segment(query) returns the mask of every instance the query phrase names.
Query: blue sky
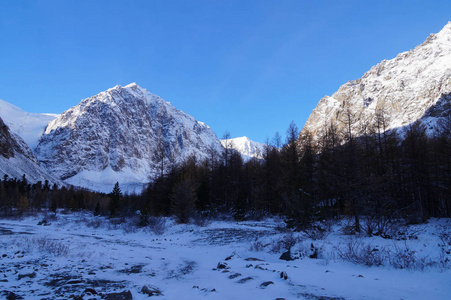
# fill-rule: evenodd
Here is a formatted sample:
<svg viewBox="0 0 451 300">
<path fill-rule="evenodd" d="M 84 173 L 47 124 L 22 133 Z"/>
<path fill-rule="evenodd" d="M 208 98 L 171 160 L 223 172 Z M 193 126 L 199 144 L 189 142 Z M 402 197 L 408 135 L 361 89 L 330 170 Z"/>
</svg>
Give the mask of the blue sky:
<svg viewBox="0 0 451 300">
<path fill-rule="evenodd" d="M 261 0 L 221 1 L 106 1 L 65 0 L 15 1 L 0 0 L 0 98 L 30 112 L 60 113 L 84 99 L 118 84 L 125 85 L 134 82 L 209 125 L 221 137 L 227 130 L 232 137 L 245 136 L 263 143 L 277 132 L 283 135 L 292 120 L 301 129 L 312 110 L 324 95 L 331 95 L 345 82 L 359 78 L 372 66 L 384 59 L 389 59 L 422 43 L 430 33 L 437 33 L 451 18 L 451 1 L 265 1 Z"/>
</svg>

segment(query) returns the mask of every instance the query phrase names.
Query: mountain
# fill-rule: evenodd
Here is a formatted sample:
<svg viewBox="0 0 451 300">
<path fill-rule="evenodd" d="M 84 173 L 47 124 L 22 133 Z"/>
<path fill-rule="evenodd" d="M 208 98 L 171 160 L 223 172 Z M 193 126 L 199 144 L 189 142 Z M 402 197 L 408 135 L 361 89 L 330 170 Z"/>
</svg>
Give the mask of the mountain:
<svg viewBox="0 0 451 300">
<path fill-rule="evenodd" d="M 31 183 L 48 180 L 52 183 L 62 184 L 59 180 L 42 169 L 39 164 L 37 159 L 28 146 L 19 136 L 11 132 L 9 128 L 5 123 L 1 117 L 0 120 L 0 174 L 2 177 L 6 174 L 11 178 L 21 179 L 24 174 L 26 175 L 26 179 Z"/>
<path fill-rule="evenodd" d="M 37 145 L 40 138 L 49 122 L 57 118 L 59 115 L 55 114 L 37 113 L 29 113 L 7 102 L 0 99 L 0 116 L 11 131 L 21 137 L 31 149 L 34 149 Z"/>
<path fill-rule="evenodd" d="M 229 139 L 222 139 L 220 140 L 223 147 L 227 147 L 227 146 L 236 150 L 242 155 L 244 161 L 247 161 L 253 158 L 263 159 L 263 155 L 265 147 L 265 144 L 264 144 L 250 140 L 249 138 L 244 136 L 245 137 L 240 137 Z"/>
<path fill-rule="evenodd" d="M 139 192 L 150 180 L 172 165 L 181 162 L 191 155 L 203 160 L 222 151 L 221 143 L 210 127 L 174 107 L 168 102 L 140 87 L 135 83 L 123 87 L 119 85 L 84 100 L 79 104 L 62 113 L 59 117 L 49 123 L 35 151 L 40 162 L 50 172 L 67 183 L 109 193 L 117 180 L 120 184 L 123 191 Z"/>
<path fill-rule="evenodd" d="M 402 134 L 408 125 L 419 120 L 427 126 L 428 134 L 434 134 L 440 127 L 440 123 L 450 116 L 451 110 L 451 21 L 439 33 L 430 35 L 425 42 L 410 51 L 401 53 L 391 60 L 384 60 L 369 70 L 359 79 L 348 82 L 340 87 L 333 95 L 322 98 L 309 117 L 304 127 L 303 132 L 309 131 L 315 138 L 319 138 L 325 126 L 333 122 L 338 127 L 344 126 L 349 111 L 353 132 L 357 135 L 363 134 L 362 128 L 373 122 L 377 111 L 385 116 L 386 130 L 398 128 L 398 132 Z"/>
</svg>

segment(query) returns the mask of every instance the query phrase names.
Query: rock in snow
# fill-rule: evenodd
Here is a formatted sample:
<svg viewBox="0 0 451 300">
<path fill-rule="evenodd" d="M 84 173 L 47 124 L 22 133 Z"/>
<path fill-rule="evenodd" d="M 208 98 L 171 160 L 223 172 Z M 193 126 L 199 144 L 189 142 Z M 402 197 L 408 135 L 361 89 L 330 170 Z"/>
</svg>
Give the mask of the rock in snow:
<svg viewBox="0 0 451 300">
<path fill-rule="evenodd" d="M 386 116 L 386 130 L 400 128 L 399 133 L 403 133 L 405 127 L 417 120 L 421 120 L 428 128 L 428 134 L 434 134 L 443 119 L 450 116 L 451 108 L 451 21 L 439 33 L 430 35 L 425 42 L 410 51 L 401 53 L 391 60 L 384 60 L 369 70 L 359 79 L 348 82 L 340 87 L 332 96 L 326 96 L 320 100 L 317 106 L 309 117 L 302 132 L 310 131 L 315 139 L 320 137 L 325 126 L 333 122 L 338 127 L 343 126 L 345 116 L 348 109 L 353 114 L 353 131 L 359 136 L 366 124 L 371 124 L 375 116 L 376 110 L 383 110 Z"/>
</svg>

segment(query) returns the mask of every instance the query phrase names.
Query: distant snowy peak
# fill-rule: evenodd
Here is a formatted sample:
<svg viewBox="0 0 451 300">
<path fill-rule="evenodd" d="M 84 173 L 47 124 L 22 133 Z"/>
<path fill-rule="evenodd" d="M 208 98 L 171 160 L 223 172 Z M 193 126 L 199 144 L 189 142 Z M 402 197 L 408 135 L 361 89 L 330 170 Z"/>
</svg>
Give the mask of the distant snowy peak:
<svg viewBox="0 0 451 300">
<path fill-rule="evenodd" d="M 51 172 L 69 183 L 103 191 L 111 189 L 116 181 L 123 185 L 134 187 L 141 186 L 163 170 L 192 156 L 202 159 L 208 158 L 215 153 L 221 152 L 223 148 L 215 133 L 207 126 L 193 117 L 175 108 L 168 102 L 140 87 L 135 82 L 124 87 L 118 85 L 99 94 L 81 101 L 80 104 L 62 113 L 60 117 L 50 122 L 36 149 L 38 159 Z"/>
<path fill-rule="evenodd" d="M 8 175 L 11 178 L 21 179 L 24 174 L 28 181 L 34 183 L 38 181 L 43 181 L 47 180 L 52 183 L 62 184 L 59 180 L 49 174 L 39 166 L 37 159 L 27 145 L 18 135 L 11 132 L 8 126 L 7 126 L 0 117 L 0 176 Z"/>
<path fill-rule="evenodd" d="M 347 110 L 352 113 L 353 124 L 352 128 L 357 135 L 363 133 L 362 128 L 374 121 L 376 111 L 383 111 L 386 117 L 386 129 L 401 128 L 419 120 L 428 126 L 428 134 L 433 134 L 437 129 L 442 117 L 450 115 L 451 71 L 451 21 L 439 33 L 430 35 L 426 41 L 412 50 L 398 54 L 394 59 L 385 60 L 374 66 L 359 79 L 348 82 L 340 87 L 333 95 L 322 98 L 308 119 L 303 129 L 312 133 L 315 138 L 319 137 L 325 126 L 333 122 L 339 127 L 343 125 Z"/>
<path fill-rule="evenodd" d="M 57 118 L 59 115 L 55 114 L 37 113 L 32 113 L 26 112 L 6 101 L 0 100 L 0 116 L 12 132 L 20 136 L 27 144 L 33 150 L 37 145 L 40 138 L 49 122 Z"/>
<path fill-rule="evenodd" d="M 232 148 L 238 151 L 246 162 L 252 158 L 263 159 L 264 150 L 266 145 L 262 143 L 256 142 L 249 139 L 248 137 L 244 136 L 245 137 L 240 137 L 229 139 L 222 139 L 221 142 L 223 147 L 227 147 Z"/>
</svg>

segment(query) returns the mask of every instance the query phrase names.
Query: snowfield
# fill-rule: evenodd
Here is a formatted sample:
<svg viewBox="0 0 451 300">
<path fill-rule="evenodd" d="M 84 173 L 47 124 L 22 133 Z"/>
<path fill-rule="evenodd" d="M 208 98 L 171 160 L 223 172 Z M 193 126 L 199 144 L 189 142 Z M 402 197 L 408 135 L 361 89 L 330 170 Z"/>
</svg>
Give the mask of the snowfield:
<svg viewBox="0 0 451 300">
<path fill-rule="evenodd" d="M 434 219 L 425 224 L 411 226 L 403 229 L 403 233 L 393 240 L 379 237 L 358 237 L 345 235 L 346 219 L 331 224 L 331 232 L 314 240 L 301 233 L 291 233 L 282 229 L 284 224 L 279 218 L 256 222 L 240 222 L 212 221 L 201 226 L 176 224 L 170 219 L 151 219 L 151 226 L 138 228 L 132 224 L 135 220 L 123 222 L 109 220 L 103 217 L 94 217 L 88 213 L 60 214 L 56 218 L 46 217 L 47 223 L 43 223 L 44 216 L 12 220 L 0 219 L 0 294 L 4 297 L 22 297 L 26 299 L 147 299 L 153 296 L 162 299 L 449 299 L 451 288 L 450 252 L 451 248 L 451 219 Z M 362 249 L 373 266 L 352 262 L 349 248 Z M 297 259 L 289 261 L 279 259 L 291 244 L 291 255 Z M 398 268 L 395 263 L 405 263 L 405 269 Z M 377 259 L 390 256 L 390 261 Z"/>
</svg>

